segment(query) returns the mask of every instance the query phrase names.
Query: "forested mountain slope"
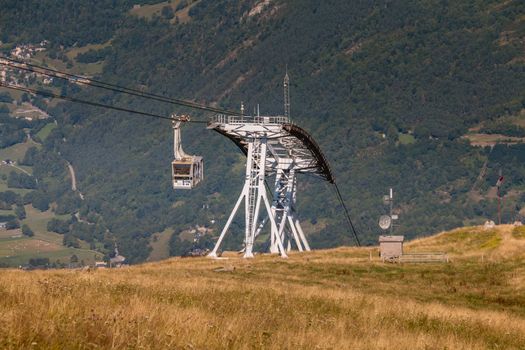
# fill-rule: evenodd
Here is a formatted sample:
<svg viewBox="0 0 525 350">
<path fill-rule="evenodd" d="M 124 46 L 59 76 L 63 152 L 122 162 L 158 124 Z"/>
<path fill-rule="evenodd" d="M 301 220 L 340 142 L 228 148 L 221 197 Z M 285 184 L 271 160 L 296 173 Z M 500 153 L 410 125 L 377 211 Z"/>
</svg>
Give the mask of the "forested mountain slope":
<svg viewBox="0 0 525 350">
<path fill-rule="evenodd" d="M 519 1 L 320 1 L 308 0 L 268 1 L 245 0 L 243 1 L 173 1 L 141 17 L 129 10 L 138 3 L 145 14 L 150 6 L 139 1 L 112 1 L 100 7 L 81 0 L 72 12 L 66 7 L 37 10 L 17 2 L 1 1 L 0 28 L 4 44 L 49 39 L 53 55 L 88 44 L 104 44 L 104 49 L 77 56 L 69 63 L 104 62 L 99 79 L 147 91 L 237 109 L 242 100 L 250 111 L 259 103 L 262 113 L 282 114 L 282 80 L 286 65 L 291 76 L 292 119 L 313 134 L 329 160 L 365 244 L 376 241 L 378 216 L 383 213 L 382 194 L 394 186 L 399 224 L 395 231 L 412 237 L 494 217 L 497 201 L 487 194 L 501 168 L 507 178 L 502 191 L 508 195 L 504 221 L 514 220 L 525 201 L 522 191 L 525 185 L 525 145 L 496 145 L 493 150 L 473 147 L 462 136 L 482 123 L 510 118 L 506 123 L 521 122 L 520 112 L 525 106 L 524 4 Z M 206 181 L 192 192 L 175 192 L 170 188 L 171 126 L 166 122 L 144 119 L 82 106 L 63 103 L 48 106 L 59 125 L 46 140 L 45 150 L 59 155 L 76 166 L 79 187 L 87 199 L 74 202 L 82 215 L 108 229 L 120 243 L 121 251 L 135 262 L 147 258 L 150 235 L 170 227 L 177 233 L 196 225 L 207 225 L 216 232 L 221 228 L 239 192 L 243 174 L 243 157 L 229 141 L 201 127 L 189 126 L 183 129 L 184 148 L 189 152 L 205 156 Z M 325 184 L 306 178 L 300 178 L 299 211 L 315 248 L 353 243 L 334 195 Z M 63 93 L 157 113 L 186 112 L 171 106 L 70 85 L 57 86 Z M 472 189 L 486 160 L 487 172 L 475 194 Z M 23 27 L 15 19 L 30 13 L 35 17 L 31 24 Z M 41 187 L 58 202 L 67 192 Z M 174 236 L 173 251 L 184 241 Z M 65 19 L 50 25 L 50 15 Z M 83 19 L 81 27 L 69 18 Z M 195 117 L 204 118 L 208 115 L 192 112 Z M 240 234 L 241 220 L 234 230 Z"/>
</svg>

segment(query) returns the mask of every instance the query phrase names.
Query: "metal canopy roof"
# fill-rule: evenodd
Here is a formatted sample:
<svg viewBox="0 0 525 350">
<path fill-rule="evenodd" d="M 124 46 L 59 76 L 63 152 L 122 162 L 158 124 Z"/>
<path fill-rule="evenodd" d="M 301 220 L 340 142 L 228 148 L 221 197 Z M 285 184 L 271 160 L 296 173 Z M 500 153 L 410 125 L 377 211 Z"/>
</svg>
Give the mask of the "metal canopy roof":
<svg viewBox="0 0 525 350">
<path fill-rule="evenodd" d="M 268 139 L 267 172 L 273 172 L 279 159 L 290 159 L 295 172 L 312 174 L 320 177 L 326 181 L 334 184 L 334 178 L 328 162 L 317 143 L 310 134 L 295 124 L 289 123 L 288 118 L 280 116 L 276 117 L 260 116 L 255 117 L 243 116 L 234 116 L 216 115 L 208 124 L 208 128 L 213 130 L 227 137 L 237 145 L 246 156 L 248 149 L 248 139 L 255 138 L 264 138 Z"/>
</svg>

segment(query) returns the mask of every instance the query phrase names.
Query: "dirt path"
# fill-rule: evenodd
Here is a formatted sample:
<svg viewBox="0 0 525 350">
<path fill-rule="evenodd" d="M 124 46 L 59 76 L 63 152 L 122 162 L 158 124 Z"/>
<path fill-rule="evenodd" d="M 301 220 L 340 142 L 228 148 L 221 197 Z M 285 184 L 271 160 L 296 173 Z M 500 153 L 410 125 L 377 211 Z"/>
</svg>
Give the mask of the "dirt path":
<svg viewBox="0 0 525 350">
<path fill-rule="evenodd" d="M 72 191 L 77 192 L 78 192 L 79 196 L 82 200 L 84 200 L 84 196 L 77 188 L 77 184 L 75 171 L 71 163 L 67 162 L 68 168 L 70 173 L 71 181 L 71 187 Z"/>
</svg>

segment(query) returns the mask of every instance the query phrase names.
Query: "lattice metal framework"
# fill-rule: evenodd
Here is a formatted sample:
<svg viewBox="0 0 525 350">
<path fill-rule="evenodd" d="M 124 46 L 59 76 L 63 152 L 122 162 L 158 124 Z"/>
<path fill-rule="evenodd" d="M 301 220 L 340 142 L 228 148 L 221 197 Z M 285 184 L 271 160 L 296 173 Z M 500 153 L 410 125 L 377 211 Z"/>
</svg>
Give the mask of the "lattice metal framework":
<svg viewBox="0 0 525 350">
<path fill-rule="evenodd" d="M 297 193 L 297 174 L 306 173 L 318 176 L 333 184 L 333 177 L 327 161 L 312 137 L 302 129 L 290 123 L 286 116 L 238 116 L 216 115 L 210 122 L 208 127 L 229 138 L 238 145 L 247 156 L 245 183 L 235 206 L 214 248 L 209 256 L 216 257 L 221 244 L 243 200 L 245 204 L 245 222 L 244 257 L 249 258 L 253 257 L 253 244 L 267 222 L 270 221 L 270 252 L 286 257 L 289 250 L 294 246 L 300 251 L 309 251 L 310 248 L 300 224 L 295 208 Z M 267 178 L 275 176 L 271 206 L 268 199 L 265 184 Z M 266 212 L 265 218 L 261 220 L 261 211 Z"/>
</svg>

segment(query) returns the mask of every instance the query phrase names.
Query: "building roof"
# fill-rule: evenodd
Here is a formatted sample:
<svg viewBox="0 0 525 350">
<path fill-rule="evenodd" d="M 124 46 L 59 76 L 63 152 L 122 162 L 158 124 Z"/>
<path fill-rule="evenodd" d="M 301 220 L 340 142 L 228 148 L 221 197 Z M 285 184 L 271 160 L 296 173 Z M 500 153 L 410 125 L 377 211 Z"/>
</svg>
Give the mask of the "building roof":
<svg viewBox="0 0 525 350">
<path fill-rule="evenodd" d="M 381 235 L 383 236 L 379 236 L 379 241 L 380 243 L 385 242 L 403 242 L 404 240 L 404 236 L 400 235 L 394 236 L 385 236 Z"/>
</svg>

